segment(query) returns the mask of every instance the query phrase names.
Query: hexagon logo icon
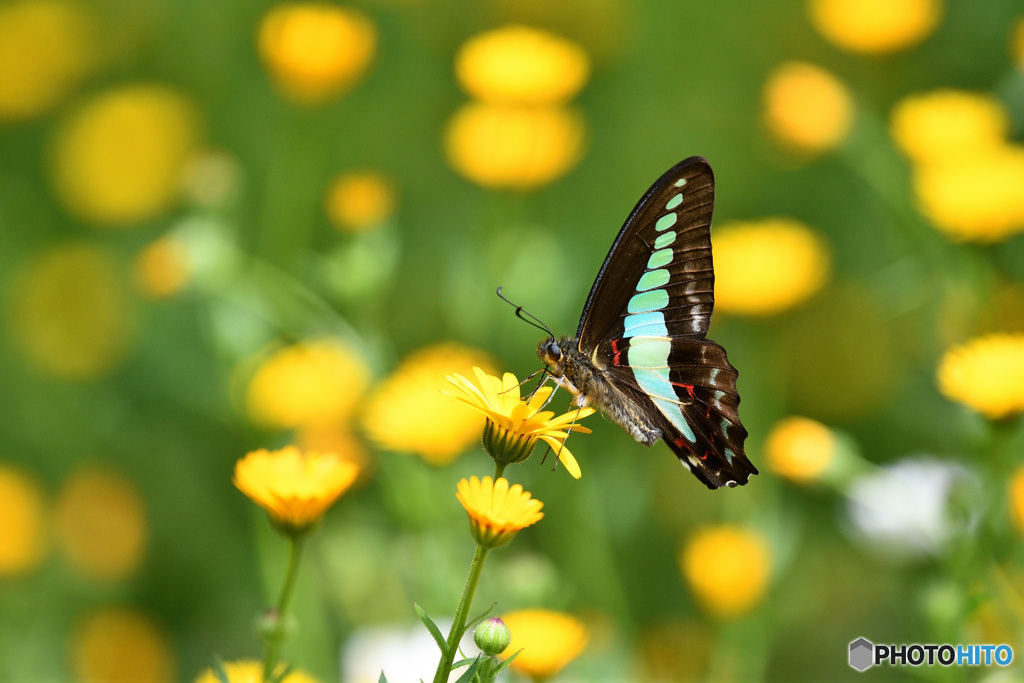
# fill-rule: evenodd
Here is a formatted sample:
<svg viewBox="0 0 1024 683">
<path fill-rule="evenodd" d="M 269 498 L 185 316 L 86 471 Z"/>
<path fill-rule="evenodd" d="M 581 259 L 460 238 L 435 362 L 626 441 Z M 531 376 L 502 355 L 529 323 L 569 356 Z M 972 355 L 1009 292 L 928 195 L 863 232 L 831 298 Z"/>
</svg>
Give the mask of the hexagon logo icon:
<svg viewBox="0 0 1024 683">
<path fill-rule="evenodd" d="M 873 665 L 873 644 L 865 638 L 861 637 L 850 643 L 849 648 L 849 665 L 858 671 L 862 672 Z"/>
</svg>

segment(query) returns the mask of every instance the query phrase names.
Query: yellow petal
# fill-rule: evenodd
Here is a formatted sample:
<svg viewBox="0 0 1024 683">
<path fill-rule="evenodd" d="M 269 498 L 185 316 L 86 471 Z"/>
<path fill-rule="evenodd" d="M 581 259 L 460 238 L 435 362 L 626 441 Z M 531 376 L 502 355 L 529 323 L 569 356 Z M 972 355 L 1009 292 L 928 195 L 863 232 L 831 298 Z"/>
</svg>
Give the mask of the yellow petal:
<svg viewBox="0 0 1024 683">
<path fill-rule="evenodd" d="M 543 435 L 538 437 L 550 445 L 556 454 L 559 460 L 573 478 L 578 479 L 581 477 L 581 470 L 575 458 L 564 444 L 556 439 Z"/>
</svg>

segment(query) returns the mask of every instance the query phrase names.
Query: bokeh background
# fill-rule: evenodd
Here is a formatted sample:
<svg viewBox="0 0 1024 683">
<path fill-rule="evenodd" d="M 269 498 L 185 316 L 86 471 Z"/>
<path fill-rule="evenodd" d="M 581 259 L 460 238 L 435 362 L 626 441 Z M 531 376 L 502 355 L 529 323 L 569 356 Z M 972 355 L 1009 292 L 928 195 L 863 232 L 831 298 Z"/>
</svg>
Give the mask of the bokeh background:
<svg viewBox="0 0 1024 683">
<path fill-rule="evenodd" d="M 711 332 L 738 369 L 748 455 L 762 473 L 741 489 L 708 492 L 660 445 L 648 451 L 601 417 L 587 419 L 595 433 L 569 439 L 584 474 L 578 482 L 538 454 L 505 474 L 544 502 L 545 518 L 489 557 L 475 605 L 501 613 L 542 607 L 570 618 L 586 647 L 560 674 L 564 681 L 821 680 L 846 675 L 849 641 L 1020 644 L 1024 609 L 1024 442 L 1019 419 L 1024 397 L 1024 6 L 1012 0 L 832 0 L 718 3 L 669 0 L 389 0 L 312 4 L 186 0 L 3 0 L 0 20 L 0 679 L 15 681 L 191 681 L 214 661 L 259 657 L 254 620 L 279 589 L 287 545 L 230 481 L 233 463 L 250 449 L 289 445 L 336 452 L 360 464 L 361 476 L 311 536 L 296 599 L 299 630 L 283 656 L 321 681 L 429 680 L 438 654 L 410 607 L 414 600 L 440 621 L 454 610 L 474 546 L 454 488 L 460 478 L 493 472 L 479 445 L 480 419 L 439 393 L 446 372 L 534 372 L 538 335 L 493 294 L 497 286 L 558 332 L 572 333 L 593 278 L 627 212 L 662 171 L 691 154 L 708 157 L 718 178 L 714 240 L 718 302 Z M 1017 680 L 1017 660 L 1010 668 L 877 670 L 879 679 Z"/>
</svg>

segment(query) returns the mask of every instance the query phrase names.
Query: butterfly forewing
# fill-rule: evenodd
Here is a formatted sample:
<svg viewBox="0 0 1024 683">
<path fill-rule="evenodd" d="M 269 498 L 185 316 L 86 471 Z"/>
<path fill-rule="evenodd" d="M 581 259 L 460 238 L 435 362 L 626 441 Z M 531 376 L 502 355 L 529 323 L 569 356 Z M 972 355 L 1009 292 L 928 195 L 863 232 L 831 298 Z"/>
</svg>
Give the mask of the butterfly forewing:
<svg viewBox="0 0 1024 683">
<path fill-rule="evenodd" d="M 701 481 L 711 488 L 745 483 L 756 470 L 744 455 L 743 445 L 746 435 L 738 414 L 737 374 L 721 346 L 705 339 L 713 307 L 714 279 L 710 232 L 714 200 L 714 177 L 706 160 L 694 156 L 673 167 L 656 182 L 633 210 L 612 246 L 588 298 L 577 333 L 580 355 L 593 360 L 597 369 L 660 430 L 670 447 Z"/>
<path fill-rule="evenodd" d="M 577 332 L 581 351 L 597 346 L 601 341 L 622 336 L 624 319 L 631 299 L 637 291 L 637 284 L 652 285 L 667 276 L 669 303 L 661 312 L 676 334 L 703 338 L 708 331 L 713 305 L 714 279 L 710 235 L 710 227 L 714 202 L 714 178 L 709 164 L 701 157 L 692 157 L 673 167 L 658 180 L 634 208 L 614 242 L 587 299 Z"/>
</svg>

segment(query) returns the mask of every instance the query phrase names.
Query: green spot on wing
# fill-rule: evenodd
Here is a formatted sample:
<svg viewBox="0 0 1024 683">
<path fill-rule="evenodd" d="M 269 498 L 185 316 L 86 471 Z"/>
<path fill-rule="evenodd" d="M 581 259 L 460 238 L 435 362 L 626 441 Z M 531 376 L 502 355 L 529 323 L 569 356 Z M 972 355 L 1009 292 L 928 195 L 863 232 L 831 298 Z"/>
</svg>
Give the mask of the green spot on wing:
<svg viewBox="0 0 1024 683">
<path fill-rule="evenodd" d="M 653 290 L 641 292 L 633 295 L 629 301 L 627 308 L 628 313 L 635 313 L 658 310 L 665 308 L 668 304 L 669 300 L 669 296 L 666 290 L 662 289 L 653 289 Z"/>
<path fill-rule="evenodd" d="M 667 284 L 670 278 L 670 274 L 668 269 L 661 269 L 648 271 L 641 277 L 637 284 L 636 288 L 639 293 L 647 290 L 652 290 L 659 287 L 662 287 Z"/>
<path fill-rule="evenodd" d="M 673 255 L 673 250 L 669 248 L 665 248 L 655 252 L 651 255 L 647 264 L 647 268 L 652 270 L 667 265 L 672 261 Z"/>
<path fill-rule="evenodd" d="M 656 230 L 661 231 L 665 230 L 673 226 L 677 221 L 677 217 L 675 213 L 668 213 L 657 220 L 655 226 Z"/>
<path fill-rule="evenodd" d="M 670 210 L 674 209 L 680 205 L 683 201 L 683 197 L 682 193 L 678 193 L 671 198 L 666 205 L 666 209 Z"/>
<path fill-rule="evenodd" d="M 670 245 L 674 242 L 676 235 L 676 231 L 668 231 L 670 232 L 665 232 L 658 236 L 654 244 L 655 249 L 661 249 Z"/>
</svg>

